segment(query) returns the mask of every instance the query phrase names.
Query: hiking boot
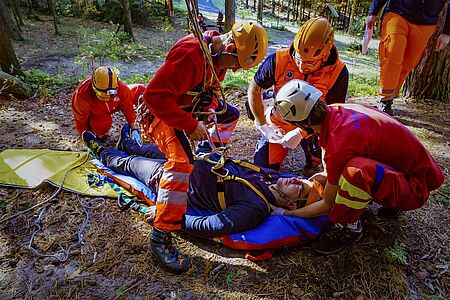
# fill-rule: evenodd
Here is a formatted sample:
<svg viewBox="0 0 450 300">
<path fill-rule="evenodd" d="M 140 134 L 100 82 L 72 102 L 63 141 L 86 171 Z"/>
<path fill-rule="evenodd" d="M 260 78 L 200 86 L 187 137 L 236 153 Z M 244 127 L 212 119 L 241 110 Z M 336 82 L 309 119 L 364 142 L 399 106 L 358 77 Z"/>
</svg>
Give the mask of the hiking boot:
<svg viewBox="0 0 450 300">
<path fill-rule="evenodd" d="M 100 154 L 104 149 L 99 143 L 99 142 L 96 137 L 92 132 L 85 130 L 82 134 L 82 139 L 88 148 L 88 152 L 89 152 L 91 156 L 98 158 Z"/>
<path fill-rule="evenodd" d="M 400 215 L 400 211 L 398 210 L 393 209 L 385 207 L 380 207 L 377 212 L 377 216 L 382 219 L 393 220 L 394 220 L 398 219 Z"/>
<path fill-rule="evenodd" d="M 345 247 L 351 243 L 358 241 L 361 237 L 363 233 L 361 224 L 360 220 L 355 223 L 351 224 L 335 224 L 323 235 L 316 240 L 311 243 L 311 248 L 315 251 L 321 254 L 327 255 L 336 253 L 340 251 Z"/>
<path fill-rule="evenodd" d="M 153 230 L 152 235 L 150 239 L 150 245 L 152 250 L 158 258 L 165 268 L 174 273 L 180 274 L 186 271 L 190 268 L 190 262 L 189 257 L 183 254 L 176 248 L 172 244 L 172 237 L 170 233 L 161 230 L 155 227 Z"/>
<path fill-rule="evenodd" d="M 380 101 L 380 105 L 379 103 L 378 109 L 390 115 L 391 116 L 393 116 L 393 110 L 392 108 L 393 100 L 387 100 L 385 101 Z"/>
<path fill-rule="evenodd" d="M 122 126 L 120 132 L 120 136 L 115 148 L 120 151 L 124 151 L 123 144 L 123 143 L 129 136 L 129 134 L 131 130 L 131 128 L 129 124 L 126 124 Z"/>
</svg>

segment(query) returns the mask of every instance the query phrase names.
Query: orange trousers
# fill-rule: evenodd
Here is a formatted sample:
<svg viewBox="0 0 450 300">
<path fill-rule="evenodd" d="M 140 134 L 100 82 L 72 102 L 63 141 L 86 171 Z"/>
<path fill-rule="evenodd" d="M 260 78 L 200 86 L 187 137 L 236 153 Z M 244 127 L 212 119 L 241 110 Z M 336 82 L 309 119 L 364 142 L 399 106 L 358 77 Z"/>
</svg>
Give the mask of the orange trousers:
<svg viewBox="0 0 450 300">
<path fill-rule="evenodd" d="M 426 48 L 428 40 L 436 30 L 436 25 L 418 25 L 412 24 L 400 15 L 390 12 L 384 17 L 382 24 L 382 37 L 379 46 L 380 70 L 379 95 L 385 97 L 390 97 L 398 94 L 403 83 L 408 75 L 418 64 Z"/>
<path fill-rule="evenodd" d="M 187 195 L 189 184 L 189 177 L 193 170 L 193 157 L 189 143 L 187 138 L 183 131 L 180 131 L 170 127 L 156 117 L 150 125 L 148 134 L 152 137 L 160 150 L 165 154 L 168 161 L 164 164 L 162 176 L 159 183 L 156 207 L 156 217 L 154 222 L 154 226 L 159 229 L 166 231 L 181 230 L 181 223 L 183 216 L 186 212 L 187 204 Z"/>
<path fill-rule="evenodd" d="M 343 224 L 356 222 L 361 215 L 365 207 L 373 201 L 385 207 L 401 211 L 412 210 L 422 207 L 428 199 L 429 193 L 425 178 L 407 177 L 404 173 L 397 171 L 386 165 L 371 159 L 362 157 L 358 157 L 350 160 L 345 166 L 339 181 L 339 188 L 334 205 L 329 215 L 330 221 Z"/>
</svg>

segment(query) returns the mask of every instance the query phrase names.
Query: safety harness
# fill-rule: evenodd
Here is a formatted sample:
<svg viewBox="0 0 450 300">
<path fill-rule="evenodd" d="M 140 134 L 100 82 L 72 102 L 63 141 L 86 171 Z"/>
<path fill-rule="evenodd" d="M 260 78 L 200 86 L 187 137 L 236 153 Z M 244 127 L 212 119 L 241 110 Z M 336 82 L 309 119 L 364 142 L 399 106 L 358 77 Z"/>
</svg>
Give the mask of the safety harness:
<svg viewBox="0 0 450 300">
<path fill-rule="evenodd" d="M 192 90 L 187 93 L 189 95 L 193 97 L 192 106 L 193 108 L 192 113 L 198 115 L 222 114 L 226 112 L 227 107 L 225 97 L 225 95 L 218 76 L 215 71 L 212 59 L 212 56 L 207 43 L 204 41 L 210 37 L 205 37 L 202 32 L 199 25 L 197 17 L 198 14 L 196 6 L 193 0 L 185 0 L 187 8 L 188 16 L 191 27 L 193 34 L 199 41 L 200 48 L 203 54 L 204 58 L 204 69 L 203 78 L 201 84 Z M 222 111 L 213 112 L 205 111 L 206 112 L 198 111 L 193 111 L 198 106 L 197 102 L 201 101 L 204 91 L 210 86 L 214 86 L 213 83 L 216 83 L 219 88 L 221 98 L 224 103 Z M 207 69 L 209 68 L 212 76 L 209 80 L 209 85 L 206 77 Z"/>
<path fill-rule="evenodd" d="M 219 204 L 221 209 L 224 210 L 227 208 L 224 191 L 224 182 L 228 180 L 232 180 L 237 181 L 243 184 L 249 188 L 253 191 L 265 202 L 269 213 L 271 209 L 269 202 L 265 195 L 247 180 L 230 173 L 229 169 L 225 168 L 225 162 L 230 161 L 241 166 L 252 170 L 263 175 L 268 180 L 273 180 L 272 176 L 259 167 L 247 161 L 236 159 L 229 157 L 229 147 L 218 147 L 203 156 L 203 160 L 213 165 L 211 168 L 211 172 L 216 175 L 217 183 L 217 189 Z M 220 157 L 216 160 L 212 156 L 218 156 Z"/>
</svg>

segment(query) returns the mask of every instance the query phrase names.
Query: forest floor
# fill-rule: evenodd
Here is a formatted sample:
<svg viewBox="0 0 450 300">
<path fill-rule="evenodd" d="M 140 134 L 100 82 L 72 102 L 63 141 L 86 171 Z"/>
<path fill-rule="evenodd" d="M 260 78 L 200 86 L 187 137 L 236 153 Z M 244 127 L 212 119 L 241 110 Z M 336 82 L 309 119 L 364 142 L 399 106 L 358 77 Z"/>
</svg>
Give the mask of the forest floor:
<svg viewBox="0 0 450 300">
<path fill-rule="evenodd" d="M 277 251 L 269 261 L 254 262 L 244 259 L 241 252 L 227 249 L 217 244 L 180 233 L 176 235 L 179 247 L 192 258 L 192 267 L 187 273 L 177 276 L 162 270 L 148 248 L 148 239 L 151 229 L 137 213 L 121 213 L 113 199 L 108 199 L 106 205 L 91 212 L 89 225 L 85 232 L 85 243 L 71 252 L 69 259 L 62 263 L 49 258 L 40 258 L 32 254 L 27 248 L 38 209 L 0 225 L 0 298 L 7 299 L 270 299 L 450 299 L 449 196 L 450 138 L 449 105 L 424 101 L 409 101 L 400 98 L 394 102 L 396 118 L 413 131 L 435 157 L 445 171 L 447 178 L 445 185 L 438 191 L 433 192 L 427 204 L 419 210 L 405 213 L 396 221 L 381 221 L 376 216 L 376 207 L 369 207 L 362 217 L 365 233 L 361 240 L 338 254 L 326 257 L 317 255 L 306 245 Z M 73 126 L 69 99 L 74 88 L 66 88 L 51 96 L 20 100 L 2 98 L 0 104 L 0 131 L 2 135 L 0 150 L 44 148 L 77 151 L 85 149 Z M 44 21 L 27 24 L 24 34 L 27 41 L 13 44 L 25 68 L 41 68 L 48 73 L 52 71 L 46 62 L 52 56 L 58 61 L 65 56 L 69 62 L 76 53 L 79 41 L 73 38 L 73 33 L 82 24 L 100 27 L 110 25 L 69 18 L 61 18 L 63 35 L 55 38 L 52 34 L 53 26 L 49 17 L 43 16 Z M 35 248 L 49 252 L 59 251 L 74 242 L 74 237 L 83 221 L 83 210 L 72 193 L 61 191 L 42 219 L 43 231 L 35 238 Z M 33 189 L 0 188 L 0 216 L 11 215 L 49 197 L 56 189 L 46 185 Z M 243 113 L 232 142 L 232 155 L 251 159 L 258 135 L 251 122 Z M 181 22 L 168 33 L 157 27 L 135 28 L 136 38 L 157 47 L 162 40 L 173 42 L 186 33 Z M 246 89 L 228 89 L 226 93 L 229 101 L 244 112 Z M 302 152 L 290 153 L 284 171 L 294 173 L 302 171 Z M 348 100 L 357 103 L 376 105 L 375 96 Z M 124 118 L 118 115 L 111 136 L 118 136 L 118 129 Z M 71 74 L 71 62 L 65 70 L 55 62 L 59 72 Z M 134 62 L 156 66 L 162 63 L 161 58 L 151 62 Z M 361 59 L 356 56 L 352 60 L 358 63 Z"/>
</svg>

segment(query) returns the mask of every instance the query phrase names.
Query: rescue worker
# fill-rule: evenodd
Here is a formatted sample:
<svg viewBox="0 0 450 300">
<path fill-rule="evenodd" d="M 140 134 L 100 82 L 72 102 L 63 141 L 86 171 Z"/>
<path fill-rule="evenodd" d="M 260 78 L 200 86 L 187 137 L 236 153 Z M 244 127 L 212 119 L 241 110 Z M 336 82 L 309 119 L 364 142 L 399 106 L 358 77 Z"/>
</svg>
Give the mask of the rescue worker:
<svg viewBox="0 0 450 300">
<path fill-rule="evenodd" d="M 265 107 L 262 95 L 268 89 L 273 86 L 275 93 L 287 82 L 293 79 L 302 79 L 317 87 L 322 93 L 321 99 L 325 100 L 328 104 L 345 102 L 347 92 L 349 75 L 347 67 L 339 58 L 337 49 L 334 44 L 334 33 L 330 23 L 324 18 L 311 18 L 299 30 L 289 48 L 281 49 L 268 56 L 260 66 L 251 83 L 248 90 L 248 101 L 250 110 L 254 117 L 255 126 L 261 131 L 262 135 L 258 143 L 254 157 L 255 164 L 279 170 L 281 167 L 289 149 L 295 149 L 300 142 L 306 156 L 305 175 L 311 175 L 315 172 L 320 171 L 318 167 L 321 161 L 320 149 L 317 145 L 317 137 L 311 136 L 307 139 L 302 139 L 307 135 L 299 129 L 283 121 L 281 116 L 274 114 L 273 106 Z"/>
<path fill-rule="evenodd" d="M 112 114 L 118 111 L 122 111 L 127 122 L 132 128 L 132 136 L 138 143 L 142 143 L 138 128 L 140 127 L 136 123 L 136 114 L 133 108 L 133 95 L 128 86 L 119 79 L 115 71 L 108 67 L 103 66 L 95 69 L 91 77 L 87 78 L 79 84 L 72 96 L 72 110 L 76 129 L 81 137 L 82 133 L 86 130 L 90 130 L 100 139 L 104 140 L 107 136 L 112 126 Z"/>
<path fill-rule="evenodd" d="M 217 20 L 217 26 L 219 33 L 223 33 L 224 23 L 224 16 L 222 11 L 220 10 L 218 11 Z"/>
<path fill-rule="evenodd" d="M 224 167 L 232 174 L 246 181 L 249 185 L 240 180 L 226 180 L 223 185 L 224 201 L 219 200 L 218 191 L 220 190 L 216 175 L 211 172 L 211 163 L 202 159 L 194 161 L 194 169 L 190 176 L 188 196 L 188 206 L 210 212 L 209 216 L 184 215 L 181 226 L 184 231 L 203 237 L 212 237 L 250 230 L 258 226 L 272 211 L 276 211 L 282 207 L 286 209 L 294 209 L 313 203 L 321 198 L 323 189 L 321 182 L 297 178 L 282 178 L 279 173 L 269 169 L 251 168 L 230 159 L 226 160 Z M 91 151 L 106 166 L 117 173 L 132 176 L 156 191 L 162 174 L 165 157 L 154 144 L 147 144 L 140 146 L 134 141 L 128 138 L 124 134 L 120 147 L 123 151 L 112 148 L 101 147 L 92 132 L 87 131 L 83 132 L 83 140 Z M 151 206 L 146 216 L 146 222 L 153 223 L 155 216 L 155 206 Z M 121 131 L 126 133 L 128 129 Z"/>
<path fill-rule="evenodd" d="M 437 189 L 443 184 L 445 177 L 436 161 L 409 129 L 399 122 L 375 108 L 356 104 L 336 104 L 327 106 L 320 98 L 321 91 L 303 81 L 295 80 L 287 83 L 278 93 L 275 105 L 285 120 L 307 131 L 315 131 L 319 137 L 319 145 L 324 149 L 324 164 L 326 168 L 323 174 L 316 174 L 314 178 L 321 176 L 327 179 L 324 189 L 323 199 L 309 206 L 291 211 L 280 212 L 281 214 L 306 218 L 329 214 L 329 220 L 335 224 L 327 233 L 312 243 L 312 248 L 321 254 L 331 254 L 341 250 L 351 242 L 359 239 L 362 235 L 362 228 L 359 219 L 365 207 L 373 201 L 383 206 L 377 211 L 379 216 L 397 217 L 400 211 L 414 210 L 423 206 L 428 199 L 430 191 Z"/>
<path fill-rule="evenodd" d="M 255 22 L 239 21 L 234 24 L 231 31 L 222 35 L 215 31 L 205 32 L 203 42 L 208 50 L 204 54 L 197 38 L 192 35 L 182 38 L 171 48 L 164 62 L 144 91 L 144 101 L 150 112 L 143 121 L 145 129 L 145 134 L 152 137 L 160 150 L 165 153 L 168 161 L 165 165 L 158 192 L 157 213 L 150 242 L 153 251 L 165 267 L 174 272 L 184 272 L 190 268 L 189 259 L 172 246 L 170 232 L 181 228 L 181 220 L 186 211 L 187 191 L 189 184 L 189 176 L 193 168 L 193 158 L 188 139 L 192 141 L 204 141 L 208 139 L 208 131 L 203 123 L 192 116 L 197 111 L 223 110 L 224 103 L 213 94 L 217 84 L 205 59 L 206 55 L 211 57 L 219 81 L 223 80 L 228 69 L 235 71 L 241 68 L 246 70 L 260 63 L 264 57 L 268 46 L 267 34 L 262 26 Z M 218 135 L 226 145 L 239 119 L 239 110 L 226 103 L 226 113 L 217 115 L 220 134 L 212 134 L 212 142 L 219 142 Z M 204 100 L 202 95 L 206 95 Z M 193 104 L 193 99 L 197 99 Z"/>
<path fill-rule="evenodd" d="M 373 0 L 368 12 L 369 16 L 366 19 L 366 26 L 368 29 L 373 28 L 376 17 L 383 6 L 387 3 L 382 18 L 382 35 L 379 46 L 380 71 L 379 92 L 380 100 L 379 109 L 393 116 L 392 104 L 393 99 L 399 97 L 399 92 L 408 74 L 416 67 L 425 51 L 428 41 L 432 35 L 436 32 L 440 13 L 449 0 L 422 1 L 415 1 L 401 0 L 397 1 L 379 0 Z M 450 37 L 450 15 L 448 7 L 444 15 L 445 21 L 442 31 L 437 40 L 435 50 L 441 50 L 449 43 Z"/>
</svg>

